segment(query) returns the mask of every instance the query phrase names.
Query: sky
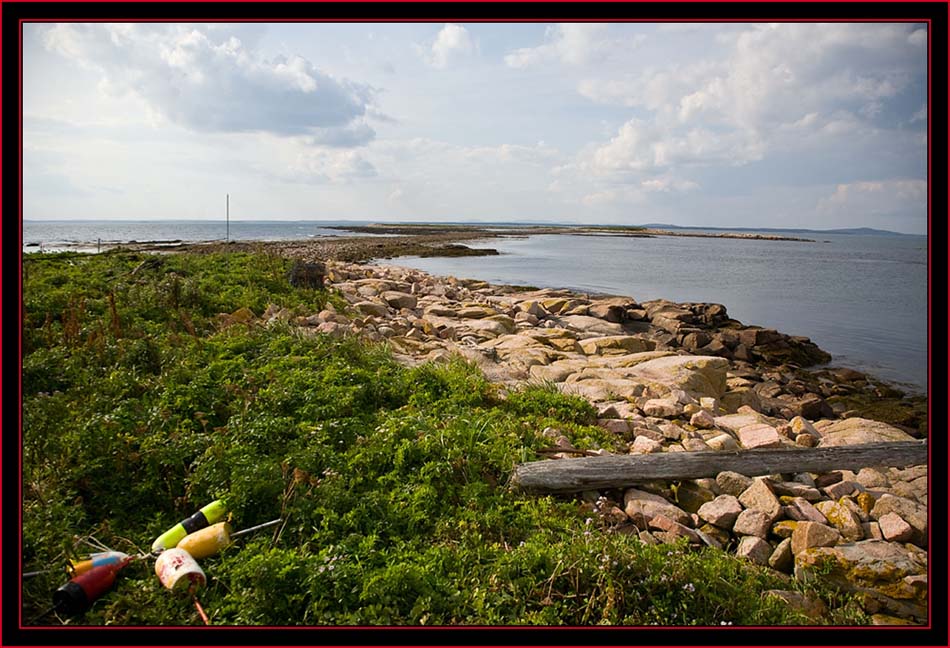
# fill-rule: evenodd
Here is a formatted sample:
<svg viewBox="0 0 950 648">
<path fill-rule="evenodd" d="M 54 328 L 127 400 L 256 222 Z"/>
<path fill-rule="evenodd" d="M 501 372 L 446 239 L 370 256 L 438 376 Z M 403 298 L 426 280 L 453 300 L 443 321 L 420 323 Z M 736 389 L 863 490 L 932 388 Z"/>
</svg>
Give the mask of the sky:
<svg viewBox="0 0 950 648">
<path fill-rule="evenodd" d="M 228 193 L 232 220 L 312 220 L 541 222 L 823 229 L 869 227 L 923 235 L 927 229 L 927 25 L 923 23 L 207 23 L 30 23 L 23 30 L 23 219 L 222 219 Z"/>
</svg>

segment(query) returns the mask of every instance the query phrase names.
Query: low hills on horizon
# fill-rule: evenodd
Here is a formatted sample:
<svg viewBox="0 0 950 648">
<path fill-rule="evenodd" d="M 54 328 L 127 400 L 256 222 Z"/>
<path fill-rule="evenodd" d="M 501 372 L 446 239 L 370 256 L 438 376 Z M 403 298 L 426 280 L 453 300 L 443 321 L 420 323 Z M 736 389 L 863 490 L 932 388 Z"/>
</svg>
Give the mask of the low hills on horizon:
<svg viewBox="0 0 950 648">
<path fill-rule="evenodd" d="M 485 227 L 532 227 L 605 228 L 687 230 L 730 232 L 803 233 L 818 234 L 865 235 L 882 236 L 927 236 L 927 234 L 915 234 L 867 227 L 824 229 L 795 228 L 743 227 L 725 227 L 688 225 L 684 226 L 665 223 L 627 224 L 589 223 L 542 221 L 403 221 L 304 219 L 230 219 L 233 223 L 248 222 L 260 223 L 267 222 L 303 222 L 364 225 L 397 226 L 423 226 L 427 225 Z M 23 222 L 40 223 L 93 222 L 109 221 L 118 223 L 167 221 L 172 222 L 210 222 L 218 219 L 94 219 L 79 218 L 75 219 L 23 219 Z"/>
<path fill-rule="evenodd" d="M 875 235 L 902 236 L 927 236 L 923 234 L 912 234 L 865 227 L 853 228 L 825 229 L 820 230 L 804 228 L 775 228 L 759 227 L 755 228 L 745 227 L 716 227 L 682 226 L 650 223 L 642 226 L 648 228 L 681 229 L 692 229 L 722 231 L 779 232 L 830 234 Z"/>
</svg>

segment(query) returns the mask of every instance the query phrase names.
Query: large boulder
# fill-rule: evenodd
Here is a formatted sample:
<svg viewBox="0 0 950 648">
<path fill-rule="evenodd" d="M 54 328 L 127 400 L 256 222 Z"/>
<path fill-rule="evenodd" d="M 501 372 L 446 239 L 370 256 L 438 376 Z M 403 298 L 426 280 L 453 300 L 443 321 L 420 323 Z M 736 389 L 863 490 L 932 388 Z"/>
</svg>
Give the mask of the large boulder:
<svg viewBox="0 0 950 648">
<path fill-rule="evenodd" d="M 397 291 L 384 291 L 381 295 L 384 300 L 392 307 L 396 309 L 403 309 L 401 308 L 411 309 L 415 308 L 417 304 L 417 298 L 410 294 Z"/>
<path fill-rule="evenodd" d="M 854 417 L 832 423 L 821 427 L 820 432 L 823 436 L 817 447 L 824 447 L 888 442 L 911 441 L 915 438 L 895 427 L 882 422 L 862 418 Z"/>
<path fill-rule="evenodd" d="M 557 383 L 557 387 L 562 393 L 579 395 L 595 402 L 610 401 L 620 399 L 635 399 L 641 395 L 644 389 L 642 385 L 634 381 L 617 379 L 593 379 L 581 381 Z"/>
<path fill-rule="evenodd" d="M 588 314 L 591 316 L 600 318 L 610 322 L 617 323 L 621 322 L 624 318 L 626 310 L 637 307 L 636 302 L 629 298 L 621 297 L 616 298 L 607 298 L 594 301 L 589 305 Z"/>
<path fill-rule="evenodd" d="M 675 353 L 671 351 L 646 351 L 648 352 L 633 353 L 603 357 L 597 356 L 593 356 L 589 358 L 588 362 L 590 366 L 608 366 L 616 369 L 625 368 L 631 368 L 635 366 L 654 359 L 673 356 Z"/>
<path fill-rule="evenodd" d="M 688 526 L 692 525 L 692 519 L 689 514 L 660 496 L 641 490 L 632 488 L 625 491 L 624 496 L 624 511 L 639 528 L 646 529 L 652 519 L 656 516 L 661 515 L 677 523 Z"/>
<path fill-rule="evenodd" d="M 634 336 L 606 336 L 594 338 L 587 338 L 579 342 L 581 348 L 586 355 L 621 355 L 651 351 L 655 350 L 656 342 L 645 338 Z"/>
<path fill-rule="evenodd" d="M 640 380 L 655 386 L 664 387 L 666 392 L 672 389 L 681 389 L 694 398 L 708 397 L 719 398 L 723 395 L 726 385 L 726 372 L 730 362 L 723 358 L 711 356 L 676 355 L 659 358 L 641 363 L 632 368 L 628 375 L 632 380 Z"/>
<path fill-rule="evenodd" d="M 895 514 L 904 520 L 914 531 L 911 541 L 915 544 L 924 547 L 928 544 L 928 522 L 927 507 L 909 499 L 889 494 L 883 494 L 878 498 L 870 512 L 870 518 L 877 521 L 891 513 Z"/>
<path fill-rule="evenodd" d="M 713 500 L 702 505 L 698 510 L 699 517 L 704 520 L 717 527 L 728 530 L 731 529 L 737 518 L 744 511 L 737 498 L 731 495 L 724 494 L 718 496 Z"/>
<path fill-rule="evenodd" d="M 361 314 L 379 317 L 386 317 L 389 311 L 386 305 L 377 302 L 367 301 L 361 301 L 354 304 L 354 306 Z"/>
<path fill-rule="evenodd" d="M 795 556 L 795 576 L 800 579 L 821 578 L 845 590 L 863 595 L 863 605 L 869 613 L 884 612 L 906 618 L 911 616 L 923 622 L 927 615 L 927 554 L 912 547 L 878 540 L 866 540 L 829 547 L 817 547 L 806 549 Z"/>
<path fill-rule="evenodd" d="M 584 332 L 593 333 L 606 336 L 621 335 L 625 332 L 620 324 L 609 322 L 599 318 L 586 315 L 566 315 L 557 318 L 556 323 L 562 327 Z"/>
</svg>

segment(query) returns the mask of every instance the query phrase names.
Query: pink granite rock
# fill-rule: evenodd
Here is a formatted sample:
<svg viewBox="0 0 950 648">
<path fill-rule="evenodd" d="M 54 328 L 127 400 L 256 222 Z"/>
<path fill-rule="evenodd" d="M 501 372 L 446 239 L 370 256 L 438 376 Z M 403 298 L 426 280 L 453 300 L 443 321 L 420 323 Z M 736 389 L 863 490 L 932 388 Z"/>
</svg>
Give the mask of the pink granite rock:
<svg viewBox="0 0 950 648">
<path fill-rule="evenodd" d="M 885 540 L 895 542 L 905 542 L 913 538 L 914 530 L 905 520 L 895 513 L 887 513 L 879 518 L 878 522 L 882 536 Z"/>
<path fill-rule="evenodd" d="M 808 501 L 801 497 L 796 497 L 788 501 L 790 503 L 784 507 L 784 511 L 787 518 L 799 521 L 811 521 L 827 525 L 828 521 L 826 517 Z"/>
<path fill-rule="evenodd" d="M 739 495 L 738 499 L 745 507 L 759 510 L 765 513 L 770 517 L 771 521 L 775 521 L 781 517 L 783 508 L 764 478 L 756 478 L 748 488 Z"/>
<path fill-rule="evenodd" d="M 780 447 L 782 445 L 780 436 L 775 428 L 767 424 L 761 423 L 751 424 L 738 429 L 737 435 L 742 446 L 747 449 Z"/>
<path fill-rule="evenodd" d="M 702 505 L 698 510 L 699 517 L 717 527 L 724 529 L 731 529 L 736 520 L 743 510 L 737 498 L 731 495 L 720 495 L 713 500 Z"/>
<path fill-rule="evenodd" d="M 770 517 L 761 511 L 754 509 L 746 509 L 737 518 L 732 529 L 733 533 L 746 536 L 755 536 L 763 539 L 767 538 L 771 523 Z"/>
<path fill-rule="evenodd" d="M 763 566 L 768 566 L 772 550 L 771 546 L 761 538 L 754 536 L 744 536 L 740 541 L 737 548 L 736 553 L 738 557 L 747 559 L 756 564 Z"/>
<path fill-rule="evenodd" d="M 802 521 L 797 524 L 791 538 L 792 542 L 792 551 L 796 556 L 807 549 L 815 547 L 827 547 L 834 546 L 840 539 L 840 535 L 838 531 L 826 525 L 814 522 Z"/>
</svg>

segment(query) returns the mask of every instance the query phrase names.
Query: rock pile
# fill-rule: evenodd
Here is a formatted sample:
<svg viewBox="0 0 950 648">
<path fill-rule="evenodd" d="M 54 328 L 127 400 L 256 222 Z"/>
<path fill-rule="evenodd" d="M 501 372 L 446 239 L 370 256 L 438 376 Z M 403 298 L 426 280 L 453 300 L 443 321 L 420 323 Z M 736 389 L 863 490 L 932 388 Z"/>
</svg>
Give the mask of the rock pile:
<svg viewBox="0 0 950 648">
<path fill-rule="evenodd" d="M 841 412 L 825 400 L 835 394 L 876 387 L 857 371 L 832 369 L 819 376 L 800 371 L 802 367 L 830 361 L 830 356 L 807 339 L 730 320 L 723 305 L 654 301 L 639 303 L 628 297 L 592 296 L 557 290 L 524 290 L 472 280 L 436 277 L 411 269 L 326 262 L 326 282 L 349 304 L 343 313 L 331 307 L 304 317 L 273 306 L 258 319 L 245 310 L 220 317 L 222 327 L 236 323 L 283 321 L 298 325 L 302 331 L 335 336 L 354 334 L 387 343 L 406 364 L 441 360 L 457 354 L 475 363 L 491 381 L 511 386 L 528 381 L 552 383 L 562 392 L 584 396 L 598 409 L 597 424 L 621 438 L 631 453 L 715 451 L 781 447 L 818 447 L 913 439 L 908 430 Z M 842 587 L 861 594 L 867 610 L 883 622 L 894 617 L 922 623 L 927 613 L 928 478 L 926 465 L 902 470 L 868 467 L 861 470 L 760 476 L 722 472 L 714 479 L 698 479 L 675 484 L 648 484 L 616 493 L 585 493 L 586 503 L 616 530 L 636 534 L 645 542 L 665 542 L 685 538 L 690 543 L 721 548 L 755 564 L 808 579 L 821 571 Z M 578 456 L 567 451 L 551 455 L 554 460 Z"/>
</svg>

